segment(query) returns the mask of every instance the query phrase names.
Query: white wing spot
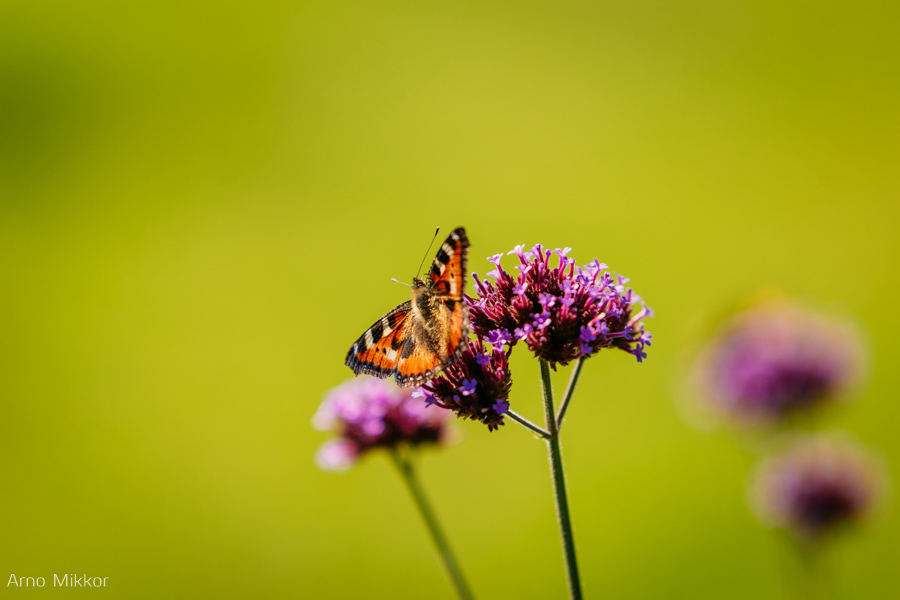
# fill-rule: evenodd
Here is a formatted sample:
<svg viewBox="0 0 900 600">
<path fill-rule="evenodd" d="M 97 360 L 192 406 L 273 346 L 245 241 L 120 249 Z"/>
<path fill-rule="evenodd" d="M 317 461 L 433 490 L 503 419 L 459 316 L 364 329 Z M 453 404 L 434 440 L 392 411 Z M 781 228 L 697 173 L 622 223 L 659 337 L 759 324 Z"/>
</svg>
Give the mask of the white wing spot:
<svg viewBox="0 0 900 600">
<path fill-rule="evenodd" d="M 372 335 L 371 330 L 367 330 L 364 335 L 367 348 L 369 348 L 373 346 L 374 345 L 374 341 Z"/>
<path fill-rule="evenodd" d="M 382 326 L 383 328 L 383 332 L 382 337 L 386 336 L 392 332 L 392 330 L 390 326 L 386 317 L 383 317 L 381 321 Z"/>
</svg>

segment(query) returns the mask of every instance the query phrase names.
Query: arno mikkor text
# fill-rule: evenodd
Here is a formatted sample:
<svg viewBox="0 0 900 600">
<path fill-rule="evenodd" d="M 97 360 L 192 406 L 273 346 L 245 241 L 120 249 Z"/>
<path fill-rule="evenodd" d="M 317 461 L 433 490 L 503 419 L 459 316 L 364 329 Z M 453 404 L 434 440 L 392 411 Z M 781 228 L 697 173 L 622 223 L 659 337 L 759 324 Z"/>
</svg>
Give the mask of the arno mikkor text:
<svg viewBox="0 0 900 600">
<path fill-rule="evenodd" d="M 107 587 L 107 582 L 110 577 L 91 576 L 84 574 L 53 574 L 52 579 L 52 587 L 77 587 L 94 588 Z M 47 581 L 44 576 L 34 577 L 29 576 L 21 577 L 17 577 L 16 574 L 11 574 L 5 587 L 46 587 Z"/>
</svg>

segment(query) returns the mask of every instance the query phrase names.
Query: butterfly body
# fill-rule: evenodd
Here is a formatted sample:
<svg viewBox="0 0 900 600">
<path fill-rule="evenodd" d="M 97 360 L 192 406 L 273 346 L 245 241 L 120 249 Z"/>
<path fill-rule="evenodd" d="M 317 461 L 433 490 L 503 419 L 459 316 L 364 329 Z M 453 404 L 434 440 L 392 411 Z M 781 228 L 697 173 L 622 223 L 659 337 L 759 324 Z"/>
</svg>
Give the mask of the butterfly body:
<svg viewBox="0 0 900 600">
<path fill-rule="evenodd" d="M 417 278 L 413 280 L 411 300 L 401 303 L 369 328 L 349 349 L 345 363 L 357 374 L 365 373 L 383 378 L 393 375 L 400 386 L 419 386 L 435 376 L 465 349 L 468 332 L 468 314 L 463 300 L 466 262 L 469 244 L 463 227 L 453 231 L 438 251 L 425 282 Z"/>
</svg>

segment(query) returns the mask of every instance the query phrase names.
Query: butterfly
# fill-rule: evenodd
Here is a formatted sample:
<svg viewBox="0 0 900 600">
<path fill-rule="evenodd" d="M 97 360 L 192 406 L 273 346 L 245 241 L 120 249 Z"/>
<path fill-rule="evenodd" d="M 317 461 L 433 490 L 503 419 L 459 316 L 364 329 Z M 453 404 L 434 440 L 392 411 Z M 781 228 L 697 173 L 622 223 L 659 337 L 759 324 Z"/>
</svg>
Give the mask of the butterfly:
<svg viewBox="0 0 900 600">
<path fill-rule="evenodd" d="M 417 278 L 413 280 L 411 300 L 402 303 L 373 324 L 349 349 L 345 362 L 357 375 L 364 373 L 383 378 L 394 376 L 397 384 L 404 387 L 420 385 L 433 378 L 445 367 L 454 361 L 465 348 L 468 336 L 468 312 L 463 300 L 469 243 L 463 227 L 454 230 L 440 247 L 427 275 L 427 283 Z"/>
</svg>

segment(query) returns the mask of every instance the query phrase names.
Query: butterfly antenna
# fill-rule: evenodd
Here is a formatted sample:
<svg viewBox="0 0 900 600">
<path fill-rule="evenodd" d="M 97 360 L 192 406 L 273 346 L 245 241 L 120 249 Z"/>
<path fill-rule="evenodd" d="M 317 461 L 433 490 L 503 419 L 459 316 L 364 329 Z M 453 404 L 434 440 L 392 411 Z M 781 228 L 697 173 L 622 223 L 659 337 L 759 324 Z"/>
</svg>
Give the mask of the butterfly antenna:
<svg viewBox="0 0 900 600">
<path fill-rule="evenodd" d="M 425 260 L 428 256 L 432 245 L 438 234 L 440 227 L 437 227 L 435 233 L 423 258 L 419 268 L 415 277 L 418 278 Z"/>
</svg>

